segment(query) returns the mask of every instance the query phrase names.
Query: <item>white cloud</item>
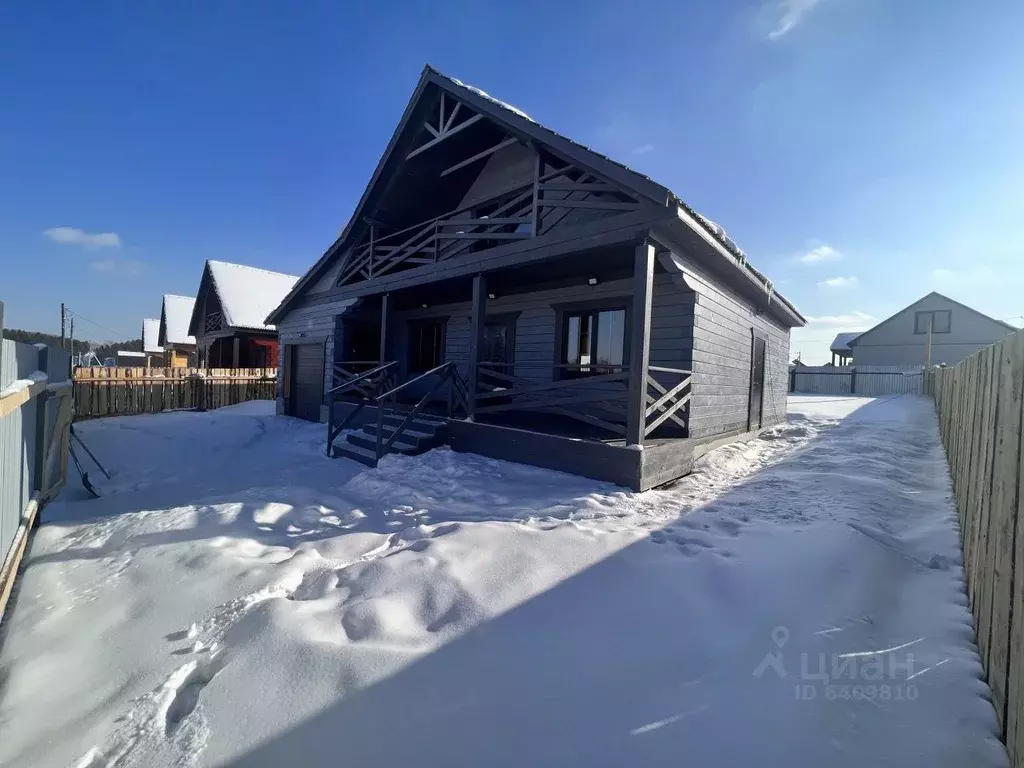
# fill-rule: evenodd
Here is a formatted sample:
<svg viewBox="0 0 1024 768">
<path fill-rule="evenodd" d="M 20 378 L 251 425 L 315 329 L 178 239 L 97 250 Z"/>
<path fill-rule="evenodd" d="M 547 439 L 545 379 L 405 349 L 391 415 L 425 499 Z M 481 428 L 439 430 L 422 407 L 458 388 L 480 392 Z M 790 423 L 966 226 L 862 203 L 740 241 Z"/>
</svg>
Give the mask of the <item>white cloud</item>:
<svg viewBox="0 0 1024 768">
<path fill-rule="evenodd" d="M 129 275 L 133 275 L 140 274 L 143 270 L 144 266 L 143 262 L 132 260 L 123 260 L 109 258 L 89 262 L 89 268 L 98 272 L 117 272 Z"/>
<path fill-rule="evenodd" d="M 786 35 L 802 22 L 806 15 L 816 7 L 821 0 L 780 0 L 773 9 L 777 17 L 774 28 L 769 33 L 768 37 L 772 40 L 776 40 Z"/>
<path fill-rule="evenodd" d="M 806 264 L 812 264 L 830 261 L 837 261 L 842 259 L 842 254 L 833 247 L 826 245 L 822 245 L 816 247 L 799 257 L 799 261 Z"/>
<path fill-rule="evenodd" d="M 872 315 L 858 311 L 855 311 L 843 314 L 820 316 L 807 316 L 808 324 L 824 326 L 843 326 L 845 330 L 855 331 L 856 330 L 867 329 L 870 325 L 874 323 L 875 319 Z"/>
<path fill-rule="evenodd" d="M 856 287 L 859 282 L 857 277 L 844 277 L 840 276 L 838 277 L 829 278 L 818 283 L 819 287 L 836 288 L 847 288 Z"/>
<path fill-rule="evenodd" d="M 636 147 L 630 150 L 631 154 L 636 155 L 643 155 L 652 152 L 656 149 L 653 144 L 648 143 Z"/>
<path fill-rule="evenodd" d="M 90 233 L 78 228 L 63 226 L 48 229 L 43 232 L 43 236 L 56 243 L 76 245 L 91 249 L 95 249 L 103 247 L 117 247 L 122 244 L 119 235 L 113 232 L 103 233 Z"/>
</svg>

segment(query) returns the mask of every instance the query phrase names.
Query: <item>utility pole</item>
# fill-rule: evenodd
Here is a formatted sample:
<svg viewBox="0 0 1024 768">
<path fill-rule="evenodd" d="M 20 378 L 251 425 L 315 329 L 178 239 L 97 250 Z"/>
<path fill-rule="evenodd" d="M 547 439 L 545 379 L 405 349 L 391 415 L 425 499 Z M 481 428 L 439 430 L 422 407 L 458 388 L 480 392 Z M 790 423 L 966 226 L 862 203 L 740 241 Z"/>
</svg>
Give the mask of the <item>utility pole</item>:
<svg viewBox="0 0 1024 768">
<path fill-rule="evenodd" d="M 62 301 L 61 306 L 61 348 L 65 350 L 65 330 L 66 314 L 65 305 Z"/>
<path fill-rule="evenodd" d="M 74 316 L 72 316 L 70 323 L 70 351 L 69 360 L 70 372 L 73 373 L 74 367 Z"/>
</svg>

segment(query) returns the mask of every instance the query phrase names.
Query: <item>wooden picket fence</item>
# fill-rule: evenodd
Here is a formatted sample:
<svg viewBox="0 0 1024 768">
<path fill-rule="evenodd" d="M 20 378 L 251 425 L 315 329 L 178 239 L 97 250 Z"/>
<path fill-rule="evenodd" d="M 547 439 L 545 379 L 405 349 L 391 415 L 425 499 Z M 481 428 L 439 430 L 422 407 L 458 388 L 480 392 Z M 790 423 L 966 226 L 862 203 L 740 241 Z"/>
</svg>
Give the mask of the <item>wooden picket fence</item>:
<svg viewBox="0 0 1024 768">
<path fill-rule="evenodd" d="M 275 396 L 277 368 L 217 368 L 211 369 L 165 368 L 83 367 L 74 370 L 74 391 L 75 419 L 82 420 L 100 417 L 152 413 L 183 409 L 208 410 L 255 400 L 272 400 Z"/>
<path fill-rule="evenodd" d="M 968 590 L 975 623 L 979 651 L 1003 737 L 1014 766 L 1024 768 L 1024 532 L 1018 524 L 1022 514 L 1022 403 L 1024 399 L 1024 331 L 1017 332 L 952 367 L 935 369 L 933 388 L 942 438 L 947 453 L 961 528 Z"/>
</svg>

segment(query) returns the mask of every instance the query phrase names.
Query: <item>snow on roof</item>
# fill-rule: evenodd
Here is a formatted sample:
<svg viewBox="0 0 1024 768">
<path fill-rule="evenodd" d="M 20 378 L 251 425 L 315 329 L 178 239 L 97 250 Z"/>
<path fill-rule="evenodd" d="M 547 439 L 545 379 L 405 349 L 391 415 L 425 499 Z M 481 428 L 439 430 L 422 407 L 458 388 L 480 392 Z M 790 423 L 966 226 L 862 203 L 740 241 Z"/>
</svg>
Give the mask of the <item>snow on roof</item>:
<svg viewBox="0 0 1024 768">
<path fill-rule="evenodd" d="M 851 352 L 850 343 L 864 332 L 843 332 L 837 334 L 836 339 L 831 343 L 830 351 L 837 352 Z"/>
<path fill-rule="evenodd" d="M 226 325 L 234 327 L 264 330 L 274 330 L 274 326 L 266 325 L 264 320 L 285 298 L 298 280 L 298 276 L 283 274 L 249 266 L 209 260 L 207 264 L 220 302 Z"/>
<path fill-rule="evenodd" d="M 163 295 L 163 310 L 161 320 L 164 333 L 163 340 L 165 344 L 196 345 L 196 338 L 187 334 L 196 298 L 174 295 Z"/>
<path fill-rule="evenodd" d="M 159 353 L 163 352 L 163 347 L 159 346 L 159 330 L 160 322 L 159 318 L 144 318 L 143 323 L 142 339 L 143 345 L 143 351 L 147 353 Z"/>
<path fill-rule="evenodd" d="M 117 350 L 116 353 L 117 356 L 126 357 L 145 357 L 145 353 L 143 352 L 123 350 Z"/>
<path fill-rule="evenodd" d="M 497 99 L 481 89 L 463 82 L 453 77 L 449 80 L 472 91 L 478 95 L 502 107 L 511 111 L 519 116 L 532 122 L 536 122 L 526 113 L 514 106 L 506 102 Z"/>
</svg>

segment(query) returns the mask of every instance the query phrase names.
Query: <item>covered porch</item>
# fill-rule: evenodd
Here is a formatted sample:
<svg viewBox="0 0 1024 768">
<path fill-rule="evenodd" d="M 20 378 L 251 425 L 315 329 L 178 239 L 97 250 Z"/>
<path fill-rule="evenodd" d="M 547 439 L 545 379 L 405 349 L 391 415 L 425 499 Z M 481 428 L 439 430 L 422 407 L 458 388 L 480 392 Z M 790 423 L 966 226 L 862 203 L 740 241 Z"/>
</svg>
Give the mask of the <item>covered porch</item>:
<svg viewBox="0 0 1024 768">
<path fill-rule="evenodd" d="M 639 448 L 674 444 L 680 461 L 686 460 L 679 441 L 688 437 L 693 298 L 660 267 L 654 242 L 643 241 L 577 252 L 556 261 L 487 272 L 365 297 L 336 319 L 333 359 L 325 397 L 328 407 L 328 445 L 333 447 L 344 429 L 380 422 L 373 461 L 397 446 L 419 447 L 404 437 L 405 430 L 424 434 L 424 419 L 437 418 L 444 441 L 455 448 L 583 474 L 635 486 L 641 465 Z M 402 423 L 388 417 L 403 413 Z M 652 327 L 655 314 L 663 321 Z"/>
</svg>

